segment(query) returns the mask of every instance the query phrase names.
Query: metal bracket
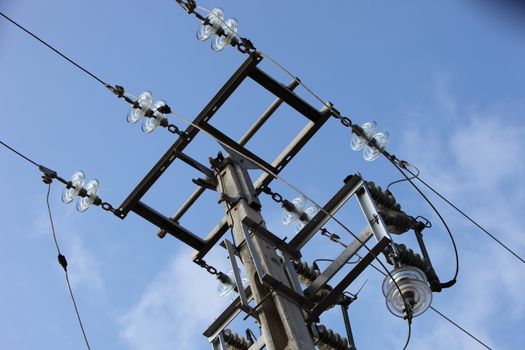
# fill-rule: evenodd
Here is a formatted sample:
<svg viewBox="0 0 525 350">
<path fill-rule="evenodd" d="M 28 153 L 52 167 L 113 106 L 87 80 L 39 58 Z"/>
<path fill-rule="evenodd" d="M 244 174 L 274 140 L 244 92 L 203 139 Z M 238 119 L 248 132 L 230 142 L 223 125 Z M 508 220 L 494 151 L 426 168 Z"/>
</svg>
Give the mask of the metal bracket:
<svg viewBox="0 0 525 350">
<path fill-rule="evenodd" d="M 265 338 L 263 334 L 261 334 L 257 340 L 253 345 L 248 348 L 248 350 L 261 350 L 266 344 Z"/>
<path fill-rule="evenodd" d="M 251 229 L 247 225 L 243 223 L 243 229 L 244 237 L 258 275 L 260 282 L 291 301 L 298 304 L 304 308 L 309 308 L 315 304 L 306 298 L 301 294 L 290 288 L 269 274 L 264 268 L 259 261 L 251 235 Z"/>
<path fill-rule="evenodd" d="M 292 238 L 289 244 L 296 249 L 301 249 L 314 235 L 330 218 L 330 214 L 332 217 L 356 192 L 364 183 L 360 176 L 356 174 L 349 177 L 344 185 L 325 205 L 312 219 Z"/>
<path fill-rule="evenodd" d="M 324 287 L 333 276 L 346 264 L 348 260 L 352 258 L 358 251 L 373 235 L 371 230 L 367 228 L 352 243 L 348 245 L 345 249 L 310 285 L 304 292 L 306 296 L 312 296 L 316 294 L 320 289 Z"/>
<path fill-rule="evenodd" d="M 222 331 L 211 341 L 212 349 L 215 350 L 228 350 L 227 345 L 225 341 Z"/>
<path fill-rule="evenodd" d="M 236 288 L 241 301 L 240 308 L 247 313 L 252 315 L 252 316 L 256 315 L 253 309 L 249 305 L 248 299 L 247 299 L 239 269 L 236 258 L 236 251 L 233 245 L 229 240 L 225 239 L 224 242 L 228 251 L 229 256 L 235 278 Z"/>
<path fill-rule="evenodd" d="M 389 240 L 392 240 L 390 234 L 387 230 L 384 222 L 375 205 L 371 195 L 366 185 L 361 185 L 356 193 L 359 204 L 366 218 L 373 233 L 375 238 L 378 242 L 385 237 L 389 238 Z"/>
<path fill-rule="evenodd" d="M 219 316 L 202 334 L 207 337 L 210 342 L 212 342 L 222 330 L 228 326 L 237 316 L 241 312 L 240 305 L 241 303 L 239 295 L 230 304 Z M 250 286 L 245 289 L 245 293 L 248 301 L 254 298 L 253 297 Z"/>
<path fill-rule="evenodd" d="M 385 248 L 390 243 L 390 239 L 387 237 L 383 237 L 356 265 L 341 281 L 339 284 L 335 286 L 331 292 L 319 303 L 313 308 L 307 320 L 308 323 L 313 322 L 328 308 L 336 303 L 337 299 L 344 291 Z"/>
<path fill-rule="evenodd" d="M 296 260 L 300 259 L 301 255 L 300 251 L 284 241 L 271 232 L 261 225 L 263 223 L 257 223 L 248 217 L 245 217 L 242 222 L 248 226 L 253 232 L 263 239 L 271 244 L 282 252 L 286 253 L 287 255 Z"/>
</svg>

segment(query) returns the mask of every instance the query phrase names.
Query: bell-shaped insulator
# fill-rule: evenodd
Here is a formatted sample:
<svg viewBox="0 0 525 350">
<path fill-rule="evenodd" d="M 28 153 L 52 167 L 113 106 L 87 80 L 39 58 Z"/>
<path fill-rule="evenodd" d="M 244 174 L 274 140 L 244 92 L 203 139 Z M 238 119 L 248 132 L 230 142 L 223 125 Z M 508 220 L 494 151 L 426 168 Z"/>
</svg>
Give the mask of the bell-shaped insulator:
<svg viewBox="0 0 525 350">
<path fill-rule="evenodd" d="M 206 40 L 216 33 L 221 26 L 224 20 L 224 11 L 220 8 L 213 8 L 209 13 L 205 20 L 199 27 L 196 34 L 198 39 L 202 41 Z"/>
<path fill-rule="evenodd" d="M 432 293 L 428 284 L 426 276 L 423 271 L 418 268 L 407 265 L 395 269 L 390 273 L 391 277 L 387 276 L 383 283 L 383 293 L 386 299 L 386 305 L 390 312 L 396 316 L 403 318 L 407 316 L 412 317 L 418 316 L 428 309 L 432 301 Z"/>
<path fill-rule="evenodd" d="M 211 44 L 212 50 L 217 51 L 221 51 L 232 42 L 237 35 L 238 27 L 238 22 L 235 18 L 231 18 L 227 20 L 222 24 L 223 35 L 216 35 L 213 39 Z"/>
<path fill-rule="evenodd" d="M 70 185 L 63 189 L 61 198 L 64 203 L 69 203 L 73 201 L 78 195 L 83 186 L 85 178 L 85 173 L 81 170 L 76 170 L 73 174 L 69 180 Z"/>
<path fill-rule="evenodd" d="M 127 116 L 127 121 L 130 123 L 134 123 L 138 122 L 142 118 L 143 118 L 145 114 L 151 106 L 153 97 L 151 91 L 144 91 L 138 96 L 136 104 L 129 109 Z"/>
</svg>

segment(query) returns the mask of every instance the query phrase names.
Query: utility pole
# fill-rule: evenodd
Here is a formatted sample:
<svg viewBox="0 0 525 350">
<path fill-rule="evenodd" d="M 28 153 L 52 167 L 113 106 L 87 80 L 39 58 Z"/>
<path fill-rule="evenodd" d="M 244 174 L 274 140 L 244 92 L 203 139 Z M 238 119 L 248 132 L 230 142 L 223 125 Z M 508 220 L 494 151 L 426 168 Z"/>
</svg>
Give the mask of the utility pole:
<svg viewBox="0 0 525 350">
<path fill-rule="evenodd" d="M 229 223 L 233 231 L 235 242 L 239 242 L 238 253 L 245 269 L 256 304 L 260 305 L 256 311 L 264 335 L 266 348 L 270 350 L 306 350 L 315 349 L 312 339 L 304 321 L 304 316 L 300 307 L 279 293 L 273 291 L 268 287 L 261 283 L 257 264 L 280 283 L 293 288 L 283 267 L 284 263 L 271 242 L 267 241 L 255 231 L 250 230 L 245 223 L 249 220 L 264 228 L 265 224 L 260 211 L 260 206 L 252 182 L 246 169 L 240 160 L 228 157 L 220 162 L 217 175 L 218 187 Z M 251 243 L 247 243 L 246 237 L 251 235 Z"/>
<path fill-rule="evenodd" d="M 346 127 L 351 126 L 351 120 L 340 117 L 330 105 L 326 104 L 317 109 L 294 92 L 300 81 L 296 77 L 286 85 L 276 80 L 257 65 L 265 58 L 256 51 L 248 53 L 247 58 L 196 116 L 186 130 L 181 131 L 165 119 L 160 124 L 174 131 L 179 136 L 119 207 L 113 213 L 122 220 L 132 211 L 159 228 L 158 237 L 163 238 L 169 234 L 195 250 L 192 260 L 226 285 L 233 286 L 238 295 L 203 333 L 215 350 L 313 350 L 317 347 L 324 350 L 355 350 L 348 314 L 344 311 L 347 333 L 347 339 L 320 324 L 320 316 L 335 305 L 344 305 L 345 291 L 373 261 L 386 252 L 391 262 L 396 264 L 396 279 L 387 286 L 397 300 L 388 304 L 391 311 L 402 317 L 408 296 L 396 294 L 411 279 L 403 279 L 407 272 L 414 274 L 411 264 L 418 268 L 415 274 L 425 288 L 429 280 L 439 287 L 439 281 L 432 272 L 430 262 L 420 257 L 409 248 L 393 245 L 390 232 L 401 234 L 412 227 L 412 221 L 399 207 L 390 193 L 368 183 L 358 174 L 347 176 L 342 186 L 324 205 L 315 204 L 317 213 L 309 214 L 268 187 L 331 117 L 335 117 Z M 241 88 L 245 80 L 253 81 L 276 98 L 237 142 L 224 133 L 209 122 L 234 92 Z M 143 197 L 175 160 L 183 162 L 201 173 L 204 177 L 191 180 L 197 187 L 172 216 L 168 217 L 144 202 Z M 304 125 L 273 160 L 265 160 L 245 146 L 283 103 L 287 105 L 303 118 Z M 217 191 L 226 214 L 205 237 L 192 232 L 181 224 L 181 220 L 205 191 Z M 352 197 L 358 201 L 367 225 L 358 236 L 340 224 L 355 239 L 348 244 L 343 244 L 335 233 L 330 233 L 325 226 Z M 268 230 L 261 213 L 260 195 L 268 195 L 285 210 L 302 223 L 294 237 L 286 240 Z M 301 260 L 301 250 L 319 232 L 344 248 L 323 271 L 314 265 L 310 266 Z M 229 154 L 226 158 L 221 153 L 206 166 L 184 152 L 186 148 L 201 131 L 216 139 Z M 233 276 L 221 272 L 204 260 L 209 252 L 219 244 L 226 249 L 232 266 Z M 227 328 L 242 313 L 255 319 L 262 329 L 257 340 L 248 329 L 246 338 Z M 254 182 L 250 177 L 247 169 L 260 168 L 265 172 Z M 241 261 L 249 283 L 248 287 L 243 286 L 237 259 Z M 347 264 L 363 247 L 359 261 L 347 272 Z M 419 312 L 429 305 L 428 291 L 425 304 L 415 310 Z M 146 110 L 143 115 L 148 118 L 154 115 L 154 111 Z M 225 234 L 231 229 L 233 233 L 233 243 Z M 138 101 L 131 108 L 143 108 Z M 363 248 L 369 240 L 370 247 Z M 328 284 L 337 281 L 334 287 Z"/>
</svg>

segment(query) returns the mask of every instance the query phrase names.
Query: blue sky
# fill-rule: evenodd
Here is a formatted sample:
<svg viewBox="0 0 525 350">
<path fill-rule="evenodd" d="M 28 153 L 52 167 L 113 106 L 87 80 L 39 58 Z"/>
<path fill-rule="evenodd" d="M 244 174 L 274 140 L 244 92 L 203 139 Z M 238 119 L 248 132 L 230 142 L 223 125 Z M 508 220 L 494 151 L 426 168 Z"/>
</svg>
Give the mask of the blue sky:
<svg viewBox="0 0 525 350">
<path fill-rule="evenodd" d="M 241 35 L 250 38 L 260 50 L 274 58 L 356 123 L 374 120 L 392 136 L 388 150 L 418 166 L 423 177 L 523 256 L 525 252 L 525 239 L 520 219 L 525 208 L 525 45 L 525 27 L 517 9 L 507 11 L 491 6 L 489 1 L 350 1 L 342 2 L 270 1 L 250 2 L 234 0 L 226 2 L 206 1 L 199 4 L 205 7 L 223 6 L 227 17 L 237 17 Z M 61 185 L 55 182 L 50 196 L 59 240 L 68 259 L 71 278 L 92 349 L 209 349 L 208 341 L 200 334 L 228 302 L 216 296 L 216 281 L 190 261 L 191 250 L 173 238 L 157 239 L 154 226 L 131 213 L 124 222 L 95 207 L 82 214 L 60 202 Z M 67 178 L 78 168 L 101 182 L 101 197 L 114 205 L 119 205 L 175 139 L 163 129 L 147 135 L 125 121 L 128 107 L 93 80 L 5 21 L 0 19 L 0 95 L 3 101 L 1 139 Z M 4 1 L 0 2 L 0 10 L 32 30 L 109 83 L 122 85 L 135 96 L 145 89 L 168 102 L 175 112 L 192 119 L 246 57 L 231 48 L 215 54 L 206 42 L 196 41 L 197 20 L 185 14 L 173 1 L 140 2 L 136 1 Z M 0 273 L 4 279 L 0 294 L 0 349 L 83 349 L 82 339 L 54 249 L 45 204 L 46 189 L 38 171 L 6 150 L 0 152 L 1 170 Z M 525 284 L 524 266 L 433 196 L 451 227 L 458 242 L 461 264 L 457 286 L 433 296 L 433 305 L 496 349 L 524 348 L 525 303 L 521 292 Z M 369 164 L 350 148 L 350 132 L 332 119 L 282 175 L 322 204 L 332 196 L 347 175 L 357 172 L 384 187 L 399 176 L 384 158 Z M 355 291 L 367 279 L 367 284 L 350 310 L 357 346 L 362 349 L 403 348 L 407 325 L 387 311 L 381 291 L 382 277 L 369 268 L 348 290 Z M 424 235 L 437 271 L 444 281 L 454 273 L 453 253 L 444 229 L 425 203 L 405 184 L 394 185 L 393 192 L 408 214 L 427 216 L 435 225 Z M 414 320 L 410 349 L 478 349 L 483 348 L 430 310 Z M 254 84 L 248 84 L 217 114 L 216 125 L 234 137 L 239 136 L 274 98 Z M 177 163 L 169 169 L 144 199 L 147 203 L 169 216 L 194 188 L 190 180 L 199 174 Z M 270 159 L 297 133 L 301 119 L 285 107 L 250 147 Z M 215 193 L 210 193 L 182 224 L 204 237 L 222 215 Z M 263 211 L 269 228 L 282 237 L 293 235 L 293 230 L 280 225 L 280 208 L 264 198 Z M 305 259 L 336 257 L 340 248 L 319 238 L 305 250 Z M 221 148 L 202 134 L 188 152 L 203 162 Z M 337 216 L 356 231 L 363 228 L 350 206 Z M 337 309 L 323 316 L 323 322 L 342 333 L 344 328 Z M 224 251 L 217 249 L 208 260 L 224 270 L 228 269 Z M 266 61 L 260 66 L 286 84 L 290 79 Z M 291 200 L 297 194 L 277 182 L 273 187 Z M 351 239 L 334 224 L 329 225 L 348 243 Z M 304 90 L 299 94 L 320 107 Z M 398 240 L 414 243 L 406 236 Z"/>
</svg>

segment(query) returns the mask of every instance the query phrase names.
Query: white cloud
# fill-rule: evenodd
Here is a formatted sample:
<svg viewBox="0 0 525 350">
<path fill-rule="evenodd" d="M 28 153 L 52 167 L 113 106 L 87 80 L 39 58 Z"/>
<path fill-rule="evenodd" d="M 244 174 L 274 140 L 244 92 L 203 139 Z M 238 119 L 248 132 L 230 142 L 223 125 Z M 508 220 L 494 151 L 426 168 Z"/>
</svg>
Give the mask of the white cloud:
<svg viewBox="0 0 525 350">
<path fill-rule="evenodd" d="M 450 119 L 436 116 L 432 130 L 419 126 L 417 120 L 412 119 L 411 128 L 406 131 L 406 146 L 402 153 L 422 170 L 422 177 L 508 245 L 519 252 L 524 252 L 525 239 L 520 218 L 525 206 L 523 199 L 523 188 L 525 184 L 525 167 L 522 162 L 525 157 L 525 127 L 519 122 L 523 107 L 523 102 L 506 100 L 480 110 L 471 110 L 464 113 L 468 116 L 450 123 Z M 461 217 L 448 211 L 447 220 L 454 230 L 460 251 L 461 268 L 458 284 L 436 298 L 438 308 L 493 347 L 508 347 L 513 339 L 503 339 L 494 332 L 494 321 L 505 322 L 512 328 L 519 329 L 522 323 L 525 304 L 521 292 L 525 283 L 523 264 Z M 432 328 L 420 329 L 411 347 L 419 349 L 469 349 L 481 347 L 443 321 Z M 464 112 L 459 104 L 452 105 L 453 99 L 442 84 L 438 84 L 437 97 L 445 110 L 459 114 Z M 437 266 L 448 263 L 438 254 L 434 254 L 440 258 L 433 262 Z M 434 199 L 441 209 L 447 206 L 438 199 Z M 439 301 L 447 303 L 439 306 Z M 410 114 L 416 116 L 418 111 Z"/>
<path fill-rule="evenodd" d="M 159 350 L 208 348 L 207 342 L 202 333 L 206 325 L 210 324 L 224 308 L 224 304 L 217 295 L 217 281 L 193 263 L 188 255 L 178 255 L 171 263 L 165 271 L 159 273 L 147 287 L 139 302 L 126 314 L 120 318 L 123 327 L 120 333 L 121 338 L 127 343 L 131 349 L 140 350 Z"/>
</svg>

